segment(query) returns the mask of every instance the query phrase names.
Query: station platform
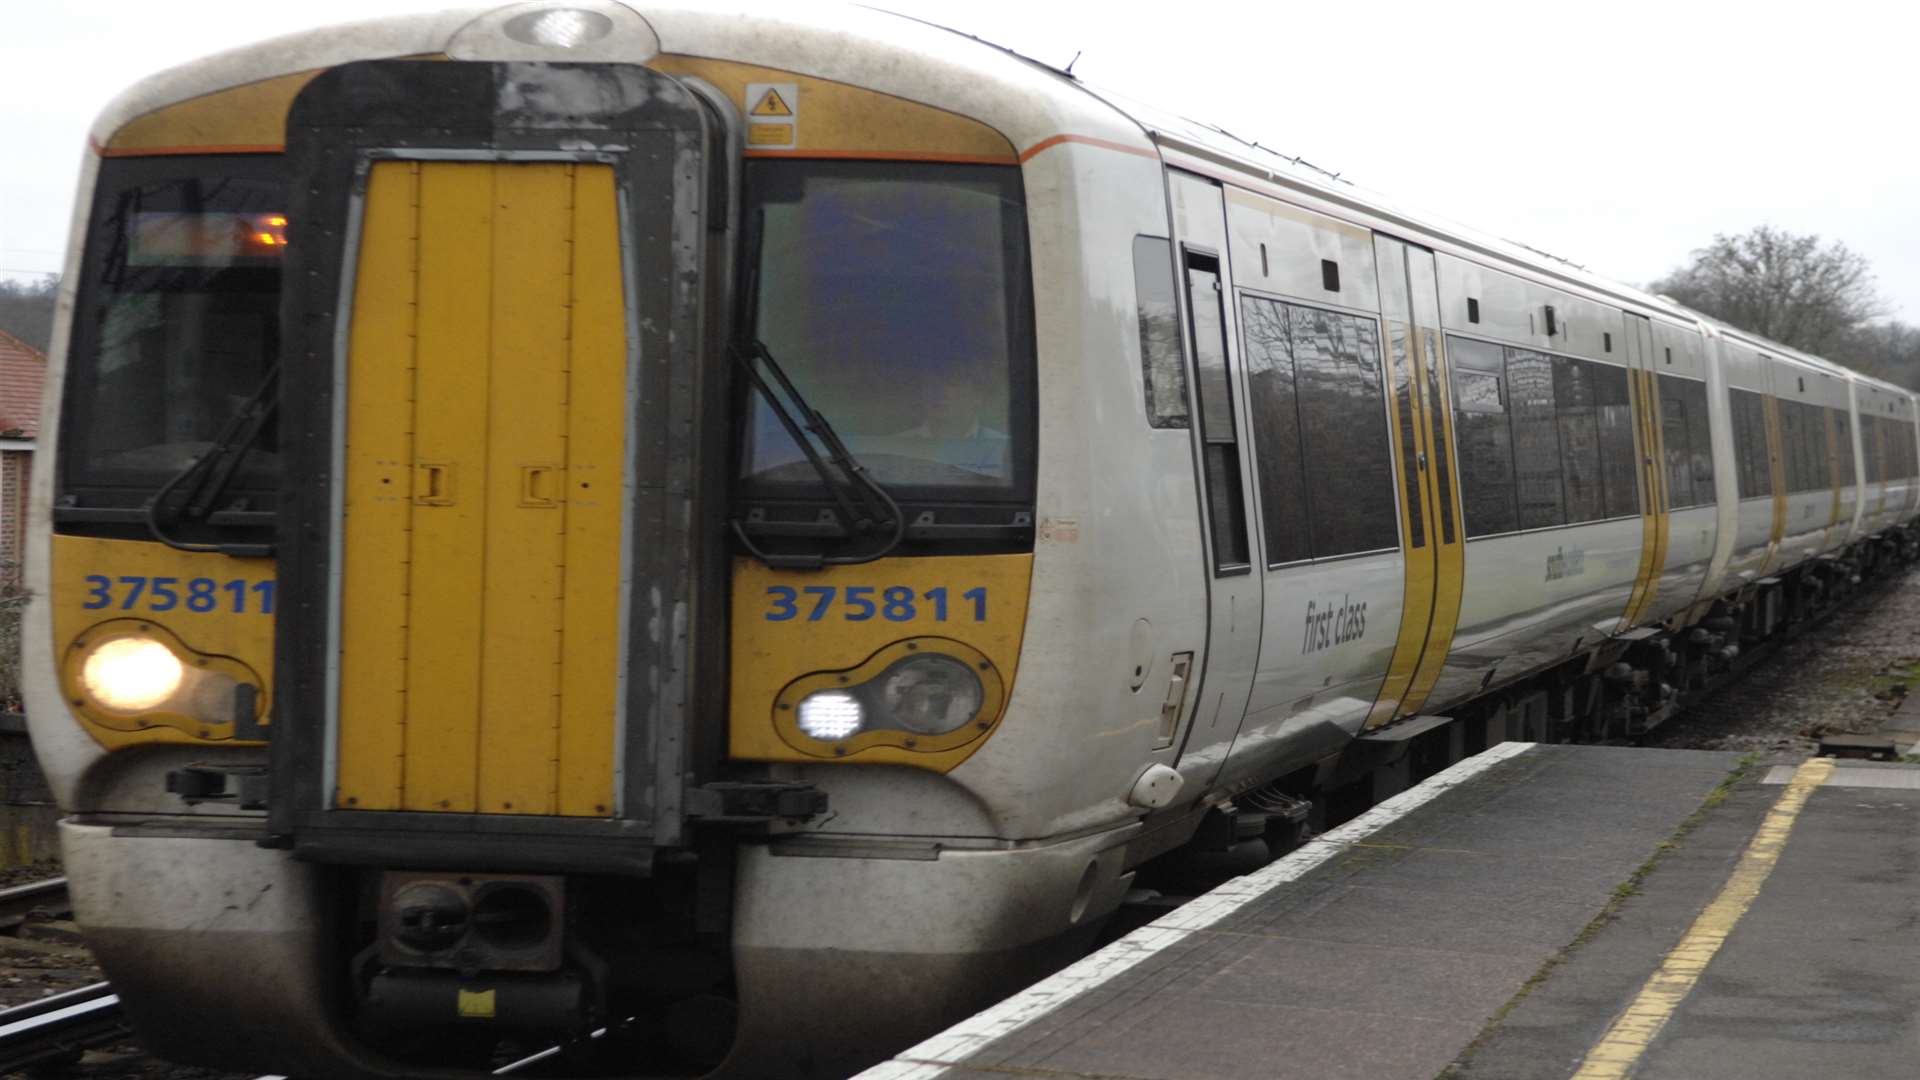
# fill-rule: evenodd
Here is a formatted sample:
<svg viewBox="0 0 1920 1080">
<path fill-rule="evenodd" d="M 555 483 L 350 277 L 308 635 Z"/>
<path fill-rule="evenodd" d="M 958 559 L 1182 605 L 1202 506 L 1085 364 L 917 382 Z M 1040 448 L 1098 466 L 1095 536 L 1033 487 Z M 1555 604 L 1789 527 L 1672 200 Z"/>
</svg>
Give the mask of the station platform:
<svg viewBox="0 0 1920 1080">
<path fill-rule="evenodd" d="M 1853 1079 L 1920 1077 L 1920 765 L 1816 759 L 1781 763 L 1719 752 L 1506 743 L 1446 770 L 1253 874 L 1231 881 L 1034 986 L 861 1074 L 862 1080 L 980 1080 L 1005 1076 L 1137 1080 L 1298 1077 L 1320 1080 L 1781 1079 L 1821 1075 Z"/>
</svg>

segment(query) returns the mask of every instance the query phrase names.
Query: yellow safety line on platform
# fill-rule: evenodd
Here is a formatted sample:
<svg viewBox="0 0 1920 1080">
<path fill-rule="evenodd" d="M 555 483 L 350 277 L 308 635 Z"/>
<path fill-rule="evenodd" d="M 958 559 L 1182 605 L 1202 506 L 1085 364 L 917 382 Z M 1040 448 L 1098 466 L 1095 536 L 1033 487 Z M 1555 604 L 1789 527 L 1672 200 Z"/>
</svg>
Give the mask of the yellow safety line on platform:
<svg viewBox="0 0 1920 1080">
<path fill-rule="evenodd" d="M 1832 758 L 1819 758 L 1802 764 L 1763 822 L 1721 891 L 1696 919 L 1688 931 L 1588 1055 L 1571 1080 L 1623 1080 L 1631 1074 L 1649 1046 L 1680 1005 L 1754 900 L 1778 861 L 1797 818 L 1814 789 L 1826 780 L 1835 766 Z"/>
</svg>

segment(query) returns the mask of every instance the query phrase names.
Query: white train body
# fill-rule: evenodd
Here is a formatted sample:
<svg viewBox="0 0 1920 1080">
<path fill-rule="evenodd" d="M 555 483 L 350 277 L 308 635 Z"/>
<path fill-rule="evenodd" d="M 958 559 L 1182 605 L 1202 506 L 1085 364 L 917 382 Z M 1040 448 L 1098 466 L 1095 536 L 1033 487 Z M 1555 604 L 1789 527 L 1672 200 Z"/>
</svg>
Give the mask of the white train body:
<svg viewBox="0 0 1920 1080">
<path fill-rule="evenodd" d="M 695 892 L 730 972 L 701 993 L 740 1013 L 730 1070 L 757 1076 L 769 1060 L 817 1076 L 875 1057 L 1058 962 L 1120 903 L 1137 865 L 1191 841 L 1254 789 L 1338 812 L 1339 792 L 1390 790 L 1492 740 L 1632 737 L 1787 616 L 1899 547 L 1920 503 L 1913 394 L 1753 337 L 1514 245 L 1460 232 L 1212 130 L 1097 94 L 1069 77 L 957 34 L 868 10 L 752 14 L 581 0 L 388 19 L 287 37 L 147 79 L 114 103 L 93 129 L 50 366 L 46 445 L 34 482 L 26 672 L 32 734 L 59 801 L 77 913 L 144 1037 L 179 1059 L 305 1075 L 392 1075 L 478 1063 L 461 1032 L 492 1031 L 466 1004 L 494 974 L 354 958 L 386 947 L 392 874 L 520 875 L 557 895 L 599 872 L 648 884 L 676 859 L 717 869 Z M 437 858 L 430 812 L 390 853 L 336 829 L 354 763 L 340 710 L 318 711 L 300 761 L 233 727 L 84 721 L 66 659 L 95 628 L 77 544 L 96 559 L 161 547 L 75 491 L 74 437 L 91 358 L 103 170 L 185 157 L 271 159 L 295 139 L 232 135 L 293 96 L 288 82 L 402 58 L 460 65 L 638 65 L 702 91 L 743 159 L 990 166 L 1018 176 L 1031 290 L 1031 379 L 1001 415 L 1031 404 L 1025 518 L 972 548 L 929 534 L 868 568 L 908 576 L 919 566 L 1019 566 L 992 602 L 1024 614 L 964 648 L 1007 676 L 999 713 L 942 758 L 894 732 L 868 744 L 797 744 L 769 695 L 790 680 L 854 667 L 876 647 L 830 609 L 802 638 L 779 638 L 761 591 L 876 588 L 859 568 L 766 568 L 729 546 L 695 612 L 732 664 L 691 668 L 712 685 L 688 710 L 683 802 L 619 841 L 631 868 L 598 870 L 597 832 L 528 855 L 477 810 L 465 819 L 490 847 L 452 837 Z M 278 660 L 256 662 L 278 732 L 303 724 L 286 635 L 340 616 L 355 586 L 312 582 L 314 605 L 292 606 L 298 568 L 282 547 Z M 643 965 L 644 949 L 544 971 L 587 990 L 514 1026 L 502 989 L 501 1028 L 537 1040 L 617 1018 L 600 978 Z M 827 812 L 743 812 L 712 784 L 732 781 L 825 795 Z M 512 35 L 549 7 L 588 13 L 601 35 L 566 48 Z M 276 818 L 300 770 L 324 759 L 310 818 Z M 459 1052 L 396 1037 L 382 1017 L 433 1028 L 440 1008 Z M 712 240 L 710 270 L 744 257 L 738 220 Z M 753 119 L 768 87 L 798 87 L 787 117 Z M 696 359 L 726 380 L 724 334 L 708 334 Z M 224 560 L 272 576 L 274 555 L 235 551 L 194 557 Z M 243 773 L 270 778 L 265 801 L 236 797 Z M 314 306 L 350 295 L 337 277 L 312 286 Z M 369 979 L 420 1002 L 392 1015 Z M 726 324 L 727 289 L 715 287 L 704 316 Z M 741 160 L 702 166 L 738 185 Z M 181 793 L 209 771 L 229 785 Z"/>
</svg>

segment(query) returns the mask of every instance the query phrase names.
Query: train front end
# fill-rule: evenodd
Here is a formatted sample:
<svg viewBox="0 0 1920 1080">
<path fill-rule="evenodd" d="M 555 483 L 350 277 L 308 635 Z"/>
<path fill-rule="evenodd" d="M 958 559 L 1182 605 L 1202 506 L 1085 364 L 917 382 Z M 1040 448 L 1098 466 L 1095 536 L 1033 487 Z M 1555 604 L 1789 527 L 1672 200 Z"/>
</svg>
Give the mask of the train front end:
<svg viewBox="0 0 1920 1080">
<path fill-rule="evenodd" d="M 79 917 L 141 1036 L 161 1056 L 231 1068 L 329 1075 L 478 1074 L 516 1052 L 567 1043 L 565 1073 L 829 1074 L 1048 963 L 1090 904 L 1110 906 L 1118 867 L 1084 839 L 1012 857 L 979 799 L 946 778 L 1003 725 L 1022 643 L 1034 530 L 1034 325 L 1022 173 L 1006 136 L 962 116 L 825 78 L 667 49 L 648 21 L 615 3 L 402 19 L 230 55 L 137 90 L 99 129 L 76 227 L 51 463 L 37 478 L 26 659 L 34 740 L 67 812 L 63 839 Z"/>
</svg>

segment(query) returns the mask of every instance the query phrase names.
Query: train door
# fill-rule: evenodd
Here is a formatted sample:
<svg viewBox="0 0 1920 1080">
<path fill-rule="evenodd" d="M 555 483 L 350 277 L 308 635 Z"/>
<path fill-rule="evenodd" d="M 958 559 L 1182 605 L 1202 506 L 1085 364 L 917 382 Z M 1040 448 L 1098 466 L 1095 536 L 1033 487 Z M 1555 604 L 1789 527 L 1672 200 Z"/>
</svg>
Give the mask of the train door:
<svg viewBox="0 0 1920 1080">
<path fill-rule="evenodd" d="M 281 429 L 296 431 L 292 475 L 318 477 L 289 498 L 293 540 L 283 546 L 277 670 L 301 692 L 284 696 L 276 715 L 274 830 L 300 850 L 407 864 L 455 857 L 483 860 L 502 835 L 557 866 L 590 837 L 604 866 L 681 840 L 696 724 L 690 689 L 713 621 L 683 617 L 696 631 L 648 633 L 649 603 L 696 611 L 716 562 L 706 519 L 686 525 L 687 485 L 725 450 L 687 421 L 689 399 L 721 369 L 704 350 L 702 282 L 709 270 L 703 179 L 726 163 L 706 107 L 679 83 L 641 68 L 608 64 L 587 95 L 565 66 L 376 62 L 331 68 L 298 96 L 288 119 L 289 151 L 304 188 L 289 211 L 313 242 L 289 250 L 286 326 L 295 332 Z"/>
<path fill-rule="evenodd" d="M 1258 661 L 1263 601 L 1260 542 L 1250 524 L 1255 519 L 1252 469 L 1241 390 L 1236 371 L 1239 351 L 1228 261 L 1225 209 L 1220 185 L 1176 170 L 1169 173 L 1169 190 L 1178 249 L 1179 294 L 1191 371 L 1195 448 L 1209 563 L 1209 632 L 1204 664 L 1179 763 L 1189 782 L 1206 783 L 1224 762 L 1244 715 Z"/>
<path fill-rule="evenodd" d="M 1433 251 L 1378 235 L 1375 244 L 1387 348 L 1384 355 L 1394 446 L 1401 474 L 1402 549 L 1406 560 L 1404 613 L 1389 672 L 1365 724 L 1370 730 L 1417 711 L 1434 690 L 1449 651 L 1460 608 L 1464 574 L 1464 540 L 1452 454 L 1451 399 L 1440 321 L 1437 276 Z"/>
<path fill-rule="evenodd" d="M 1662 419 L 1656 373 L 1653 368 L 1654 343 L 1650 318 L 1628 313 L 1625 339 L 1628 360 L 1630 400 L 1635 421 L 1635 436 L 1641 494 L 1642 548 L 1634 586 L 1617 631 L 1630 629 L 1652 608 L 1666 561 L 1669 521 Z"/>
</svg>

